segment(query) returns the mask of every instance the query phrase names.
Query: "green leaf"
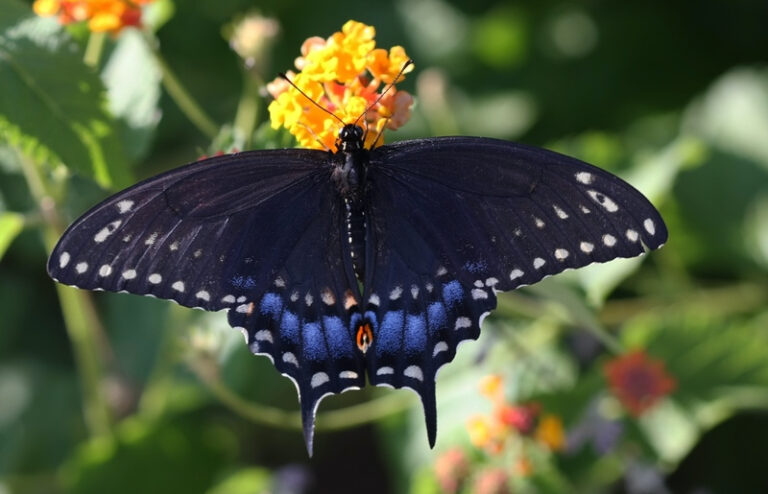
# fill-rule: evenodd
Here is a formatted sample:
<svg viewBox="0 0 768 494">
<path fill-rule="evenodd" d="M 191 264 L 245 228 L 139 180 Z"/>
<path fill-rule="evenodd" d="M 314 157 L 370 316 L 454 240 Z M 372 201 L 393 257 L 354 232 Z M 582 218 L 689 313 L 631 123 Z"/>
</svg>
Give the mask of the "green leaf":
<svg viewBox="0 0 768 494">
<path fill-rule="evenodd" d="M 24 225 L 24 219 L 21 214 L 10 212 L 2 212 L 0 215 L 0 259 L 1 259 L 12 242 L 22 230 Z"/>
<path fill-rule="evenodd" d="M 161 73 L 154 60 L 145 40 L 138 30 L 124 30 L 118 39 L 114 50 L 111 54 L 102 73 L 102 77 L 107 88 L 110 111 L 123 123 L 122 136 L 126 152 L 134 162 L 143 157 L 148 150 L 150 141 L 160 117 L 158 105 L 160 98 Z"/>
<path fill-rule="evenodd" d="M 248 494 L 265 493 L 270 492 L 271 482 L 271 476 L 268 470 L 261 468 L 246 468 L 237 471 L 227 477 L 221 482 L 207 492 L 207 494 Z"/>
<path fill-rule="evenodd" d="M 764 396 L 768 381 L 768 333 L 760 322 L 737 323 L 720 321 L 710 318 L 705 315 L 685 314 L 677 317 L 651 315 L 636 321 L 624 330 L 622 336 L 628 347 L 643 347 L 650 355 L 665 362 L 667 371 L 677 380 L 677 388 L 671 397 L 685 404 L 692 405 L 737 397 L 744 398 L 744 392 Z"/>
<path fill-rule="evenodd" d="M 81 61 L 79 48 L 55 20 L 38 18 L 24 5 L 14 0 L 6 0 L 0 12 L 0 138 L 40 161 L 51 163 L 62 162 L 69 168 L 92 178 L 105 187 L 126 185 L 130 183 L 126 160 L 117 134 L 115 122 L 106 109 L 104 86 L 98 76 Z"/>
</svg>

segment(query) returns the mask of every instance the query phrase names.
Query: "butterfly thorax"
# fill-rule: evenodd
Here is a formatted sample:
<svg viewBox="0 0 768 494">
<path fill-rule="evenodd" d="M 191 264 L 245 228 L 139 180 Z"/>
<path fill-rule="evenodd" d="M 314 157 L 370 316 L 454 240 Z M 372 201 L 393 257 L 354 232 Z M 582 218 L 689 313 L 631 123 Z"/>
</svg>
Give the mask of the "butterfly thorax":
<svg viewBox="0 0 768 494">
<path fill-rule="evenodd" d="M 364 280 L 365 256 L 366 221 L 365 214 L 365 194 L 366 170 L 369 159 L 369 152 L 364 148 L 363 131 L 358 125 L 350 124 L 344 126 L 340 132 L 337 146 L 339 150 L 335 153 L 333 162 L 335 167 L 332 174 L 332 179 L 343 202 L 345 210 L 343 228 L 355 276 L 360 280 Z"/>
</svg>

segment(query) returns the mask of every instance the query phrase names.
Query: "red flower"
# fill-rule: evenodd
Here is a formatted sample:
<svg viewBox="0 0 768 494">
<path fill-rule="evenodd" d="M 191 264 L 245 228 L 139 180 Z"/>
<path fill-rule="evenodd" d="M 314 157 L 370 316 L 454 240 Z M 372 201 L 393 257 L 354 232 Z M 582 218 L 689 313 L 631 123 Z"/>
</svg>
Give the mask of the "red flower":
<svg viewBox="0 0 768 494">
<path fill-rule="evenodd" d="M 607 363 L 603 369 L 610 388 L 630 414 L 637 417 L 656 404 L 660 399 L 673 391 L 677 385 L 675 379 L 667 373 L 663 362 L 650 357 L 642 350 L 637 350 L 619 357 Z"/>
<path fill-rule="evenodd" d="M 467 458 L 464 452 L 458 448 L 454 448 L 447 451 L 437 458 L 434 468 L 436 477 L 444 492 L 448 494 L 452 494 L 457 492 L 468 475 L 470 466 Z"/>
</svg>

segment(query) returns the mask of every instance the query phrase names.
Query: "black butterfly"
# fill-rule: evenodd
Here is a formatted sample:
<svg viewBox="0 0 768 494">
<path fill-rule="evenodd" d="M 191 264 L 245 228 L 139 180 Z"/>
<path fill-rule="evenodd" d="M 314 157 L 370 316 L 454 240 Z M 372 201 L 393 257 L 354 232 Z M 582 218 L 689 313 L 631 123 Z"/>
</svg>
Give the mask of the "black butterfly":
<svg viewBox="0 0 768 494">
<path fill-rule="evenodd" d="M 362 129 L 352 123 L 340 130 L 337 153 L 303 149 L 252 151 L 202 160 L 149 179 L 110 197 L 77 220 L 66 232 L 51 255 L 47 270 L 56 281 L 82 288 L 151 295 L 211 311 L 228 310 L 229 324 L 245 333 L 251 351 L 269 356 L 278 371 L 295 381 L 300 397 L 305 437 L 310 455 L 317 406 L 324 396 L 364 386 L 367 375 L 371 384 L 414 389 L 422 398 L 430 446 L 436 435 L 435 377 L 438 369 L 454 358 L 459 341 L 478 338 L 482 320 L 496 305 L 496 292 L 515 289 L 564 270 L 621 257 L 632 257 L 662 246 L 668 235 L 661 216 L 642 194 L 618 178 L 586 163 L 549 151 L 487 138 L 447 137 L 406 141 L 364 150 Z"/>
</svg>

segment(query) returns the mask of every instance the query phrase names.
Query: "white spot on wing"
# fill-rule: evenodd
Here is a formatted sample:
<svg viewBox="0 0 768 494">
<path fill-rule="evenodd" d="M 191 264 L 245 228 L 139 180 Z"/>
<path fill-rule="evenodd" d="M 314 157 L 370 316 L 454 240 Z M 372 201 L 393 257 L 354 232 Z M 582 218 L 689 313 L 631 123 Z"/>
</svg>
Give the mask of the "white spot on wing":
<svg viewBox="0 0 768 494">
<path fill-rule="evenodd" d="M 297 359 L 295 355 L 291 352 L 287 352 L 283 353 L 282 358 L 283 362 L 292 364 L 297 367 L 299 367 L 299 364 Z"/>
<path fill-rule="evenodd" d="M 419 292 L 420 291 L 418 286 L 414 285 L 412 285 L 411 288 L 411 293 L 412 297 L 414 300 L 417 299 Z"/>
<path fill-rule="evenodd" d="M 239 303 L 242 303 L 246 301 L 246 296 L 239 296 L 236 301 Z"/>
<path fill-rule="evenodd" d="M 127 270 L 122 273 L 122 277 L 127 280 L 130 280 L 136 278 L 137 274 L 136 270 L 132 269 L 128 269 L 130 270 Z"/>
<path fill-rule="evenodd" d="M 585 206 L 583 205 L 578 206 L 580 207 L 581 211 L 585 214 L 587 214 L 591 213 L 591 210 Z"/>
<path fill-rule="evenodd" d="M 357 372 L 348 370 L 344 371 L 340 371 L 339 378 L 344 379 L 355 379 L 359 377 Z"/>
<path fill-rule="evenodd" d="M 588 190 L 587 192 L 594 201 L 600 205 L 609 212 L 615 212 L 619 209 L 617 204 L 610 198 L 603 193 L 593 190 Z"/>
<path fill-rule="evenodd" d="M 158 236 L 158 232 L 153 232 L 153 233 L 149 235 L 145 241 L 145 245 L 151 246 L 152 245 L 156 242 Z"/>
<path fill-rule="evenodd" d="M 169 246 L 169 250 L 171 251 L 175 251 L 179 249 L 179 245 L 178 241 L 173 241 Z"/>
<path fill-rule="evenodd" d="M 271 343 L 273 343 L 273 339 L 272 335 L 270 331 L 265 329 L 264 329 L 257 331 L 254 335 L 254 339 L 258 341 L 267 341 Z"/>
<path fill-rule="evenodd" d="M 567 219 L 569 216 L 565 211 L 556 205 L 553 205 L 553 208 L 559 218 L 563 219 Z"/>
<path fill-rule="evenodd" d="M 179 281 L 174 282 L 171 287 L 173 289 L 179 292 L 184 292 L 185 288 L 184 282 L 179 280 Z"/>
<path fill-rule="evenodd" d="M 491 278 L 486 279 L 485 284 L 486 286 L 490 287 L 494 287 L 499 281 L 498 279 L 494 277 L 489 277 Z"/>
<path fill-rule="evenodd" d="M 104 227 L 98 232 L 94 236 L 94 241 L 98 243 L 104 242 L 109 236 L 113 234 L 122 223 L 122 220 L 117 220 L 110 223 Z"/>
<path fill-rule="evenodd" d="M 510 276 L 510 280 L 514 280 L 523 276 L 524 274 L 525 273 L 521 270 L 516 268 L 511 271 Z"/>
<path fill-rule="evenodd" d="M 471 327 L 471 321 L 469 318 L 465 317 L 459 317 L 456 319 L 455 328 L 456 330 Z"/>
<path fill-rule="evenodd" d="M 119 211 L 120 214 L 124 214 L 130 211 L 134 205 L 134 201 L 130 200 L 122 200 L 117 203 L 117 207 Z"/>
<path fill-rule="evenodd" d="M 274 285 L 279 288 L 283 288 L 287 285 L 282 277 L 277 277 L 274 282 Z"/>
<path fill-rule="evenodd" d="M 312 305 L 313 301 L 314 300 L 312 295 L 309 293 L 308 292 L 305 296 L 305 303 L 308 307 Z"/>
<path fill-rule="evenodd" d="M 488 298 L 488 294 L 485 290 L 479 289 L 475 288 L 477 289 L 472 289 L 471 294 L 473 299 L 476 300 L 482 299 L 486 299 Z"/>
<path fill-rule="evenodd" d="M 594 248 L 594 244 L 590 243 L 591 242 L 582 241 L 580 244 L 580 248 L 583 252 L 588 254 L 592 252 Z"/>
<path fill-rule="evenodd" d="M 106 264 L 101 266 L 99 270 L 99 274 L 101 277 L 105 277 L 109 276 L 112 272 L 112 267 Z"/>
<path fill-rule="evenodd" d="M 632 242 L 636 242 L 638 240 L 639 236 L 638 232 L 632 229 L 628 229 L 626 232 L 626 238 Z"/>
<path fill-rule="evenodd" d="M 575 174 L 576 180 L 581 183 L 586 185 L 590 185 L 593 182 L 594 178 L 592 174 L 588 172 L 583 172 L 583 171 Z"/>
<path fill-rule="evenodd" d="M 398 286 L 391 291 L 389 296 L 390 300 L 395 300 L 399 299 L 402 294 L 403 290 L 402 287 Z"/>
<path fill-rule="evenodd" d="M 539 269 L 545 265 L 546 263 L 547 262 L 543 259 L 539 257 L 536 257 L 533 262 L 533 266 L 535 269 Z"/>
<path fill-rule="evenodd" d="M 290 298 L 291 302 L 295 302 L 298 300 L 299 296 L 299 292 L 295 290 L 294 290 L 291 295 Z"/>
<path fill-rule="evenodd" d="M 544 228 L 545 224 L 545 222 L 541 219 L 537 217 L 534 216 L 535 225 L 539 228 Z"/>
<path fill-rule="evenodd" d="M 378 295 L 374 293 L 369 297 L 369 304 L 377 306 L 381 305 L 380 304 L 380 299 Z"/>
<path fill-rule="evenodd" d="M 152 284 L 158 284 L 162 282 L 162 276 L 158 273 L 153 273 L 148 277 L 148 281 Z"/>
<path fill-rule="evenodd" d="M 71 258 L 69 253 L 67 252 L 63 252 L 60 256 L 59 261 L 59 265 L 61 269 L 65 268 L 68 264 Z"/>
<path fill-rule="evenodd" d="M 433 357 L 442 352 L 448 350 L 448 346 L 446 342 L 444 341 L 439 341 L 435 346 L 433 350 Z"/>
<path fill-rule="evenodd" d="M 75 269 L 78 274 L 82 274 L 86 272 L 88 268 L 88 264 L 85 262 L 79 262 L 75 267 Z"/>
<path fill-rule="evenodd" d="M 324 303 L 329 306 L 333 305 L 336 301 L 334 294 L 332 293 L 330 289 L 326 288 L 321 293 L 321 298 Z"/>
<path fill-rule="evenodd" d="M 648 218 L 644 221 L 643 225 L 646 230 L 650 235 L 654 235 L 655 233 L 655 225 L 652 219 Z"/>
<path fill-rule="evenodd" d="M 404 376 L 408 377 L 422 381 L 424 380 L 423 372 L 420 366 L 412 365 L 408 367 L 403 372 Z"/>
<path fill-rule="evenodd" d="M 390 375 L 394 374 L 394 370 L 392 367 L 386 366 L 378 369 L 376 373 L 377 376 L 386 375 Z"/>
<path fill-rule="evenodd" d="M 312 388 L 316 388 L 324 384 L 329 381 L 329 376 L 324 372 L 317 372 L 312 376 L 310 384 Z"/>
<path fill-rule="evenodd" d="M 437 276 L 442 276 L 446 274 L 447 274 L 447 270 L 445 267 L 441 266 L 440 266 L 436 272 Z"/>
<path fill-rule="evenodd" d="M 602 238 L 603 242 L 606 246 L 611 247 L 615 245 L 616 243 L 616 238 L 613 236 L 609 234 L 605 234 Z"/>
<path fill-rule="evenodd" d="M 561 248 L 559 248 L 554 251 L 555 258 L 561 261 L 565 260 L 569 255 L 569 254 L 568 250 Z"/>
<path fill-rule="evenodd" d="M 225 296 L 221 299 L 221 302 L 229 304 L 234 304 L 236 301 L 235 296 L 230 294 Z"/>
<path fill-rule="evenodd" d="M 206 301 L 210 301 L 210 295 L 208 291 L 204 290 L 200 290 L 195 294 L 196 298 Z"/>
</svg>

